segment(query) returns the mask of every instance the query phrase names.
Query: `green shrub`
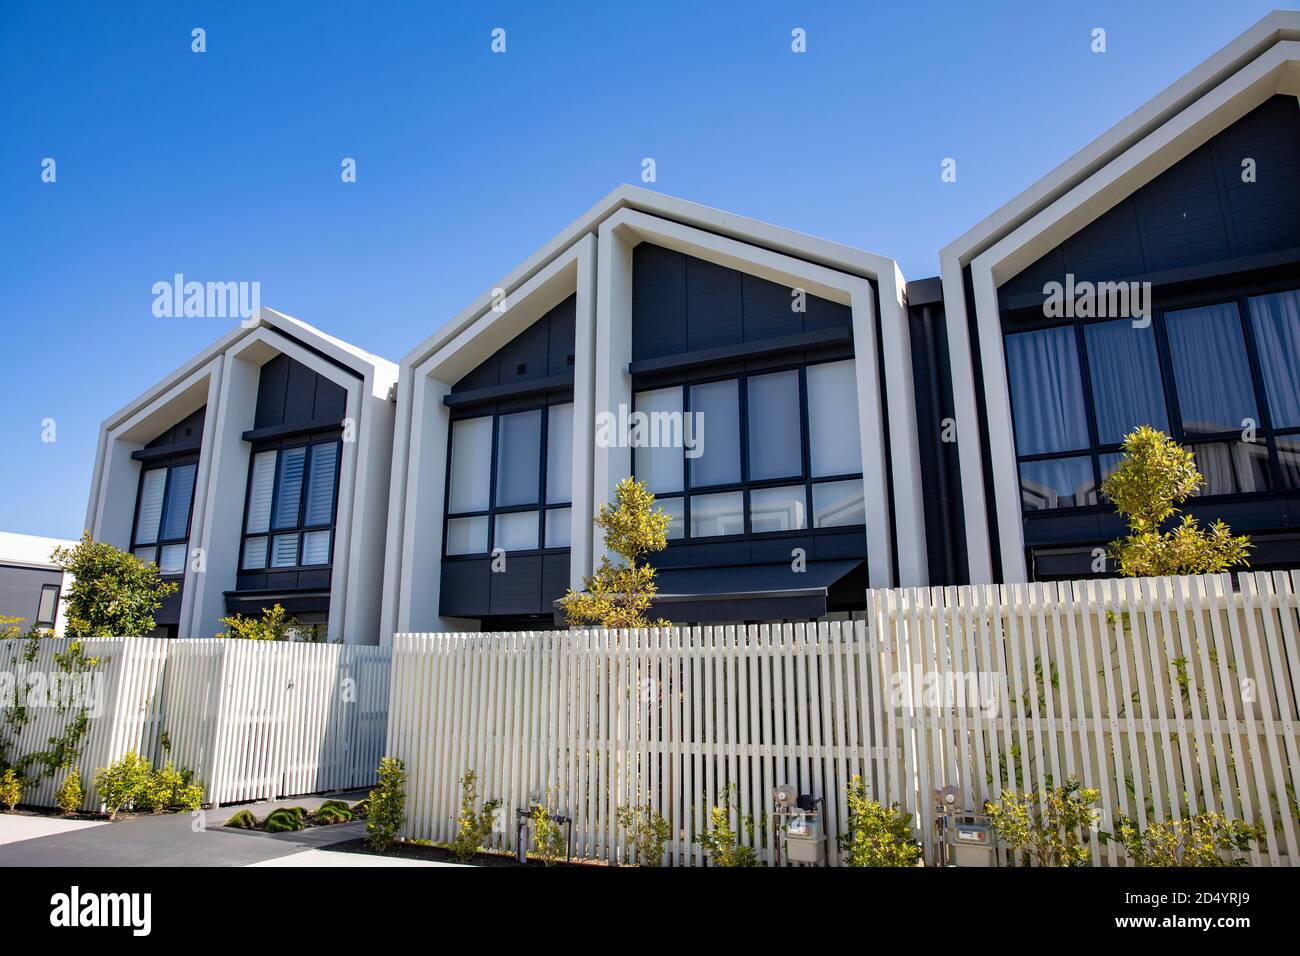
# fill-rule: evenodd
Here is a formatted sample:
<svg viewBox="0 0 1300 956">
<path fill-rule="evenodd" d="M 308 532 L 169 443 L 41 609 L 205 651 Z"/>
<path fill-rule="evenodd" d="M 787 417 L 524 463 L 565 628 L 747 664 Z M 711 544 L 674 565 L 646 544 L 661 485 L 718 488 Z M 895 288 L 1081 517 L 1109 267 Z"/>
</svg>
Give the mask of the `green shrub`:
<svg viewBox="0 0 1300 956">
<path fill-rule="evenodd" d="M 23 789 L 22 779 L 14 768 L 10 768 L 3 771 L 0 775 L 0 801 L 12 812 L 21 800 Z"/>
<path fill-rule="evenodd" d="M 752 847 L 739 845 L 739 833 L 731 825 L 731 810 L 737 794 L 737 787 L 730 783 L 723 791 L 720 805 L 713 807 L 709 814 L 711 826 L 699 839 L 707 857 L 715 866 L 730 867 L 756 867 L 760 864 L 756 852 Z M 754 829 L 753 817 L 746 817 L 741 819 L 741 824 L 752 839 Z"/>
<path fill-rule="evenodd" d="M 224 826 L 231 827 L 249 829 L 255 829 L 259 828 L 259 824 L 253 813 L 249 809 L 244 809 L 237 812 L 225 822 Z"/>
<path fill-rule="evenodd" d="M 405 788 L 407 774 L 404 762 L 397 758 L 383 756 L 378 767 L 378 785 L 371 791 L 368 802 L 367 825 L 367 841 L 373 849 L 383 852 L 396 840 L 405 819 Z"/>
<path fill-rule="evenodd" d="M 293 812 L 293 808 L 281 808 L 271 812 L 263 823 L 263 830 L 272 833 L 294 831 L 303 829 L 305 825 L 304 817 L 297 813 Z"/>
<path fill-rule="evenodd" d="M 467 770 L 461 779 L 461 807 L 457 822 L 457 833 L 447 846 L 459 862 L 466 863 L 471 861 L 492 829 L 494 817 L 501 804 L 500 800 L 495 798 L 485 802 L 481 810 L 475 810 L 479 798 L 476 785 L 477 777 L 475 771 Z"/>
<path fill-rule="evenodd" d="M 530 814 L 533 830 L 534 850 L 547 867 L 568 857 L 568 836 L 566 826 L 553 818 L 558 815 L 553 812 L 549 804 L 553 802 L 552 794 L 547 790 L 544 805 L 534 805 Z"/>
<path fill-rule="evenodd" d="M 342 812 L 347 812 L 351 817 L 351 810 L 346 802 L 338 799 L 331 799 L 323 802 L 316 810 L 318 814 L 322 811 L 329 810 L 336 810 Z"/>
<path fill-rule="evenodd" d="M 283 607 L 277 603 L 272 607 L 263 609 L 260 617 L 247 616 L 239 613 L 221 619 L 221 623 L 228 629 L 215 635 L 219 638 L 241 639 L 261 641 L 284 641 L 292 631 L 302 626 L 297 619 L 288 615 Z"/>
<path fill-rule="evenodd" d="M 351 810 L 354 818 L 359 819 L 364 819 L 368 816 L 369 808 L 369 799 L 364 799 L 352 805 Z"/>
<path fill-rule="evenodd" d="M 145 794 L 150 782 L 150 763 L 132 749 L 107 767 L 98 769 L 94 778 L 99 799 L 112 821 L 120 810 L 133 807 Z"/>
<path fill-rule="evenodd" d="M 618 824 L 625 832 L 631 848 L 635 850 L 638 862 L 644 867 L 658 867 L 661 863 L 665 845 L 671 833 L 670 825 L 663 816 L 653 811 L 649 805 L 643 806 L 622 806 L 617 809 L 616 819 Z"/>
<path fill-rule="evenodd" d="M 1062 786 L 1048 788 L 1040 794 L 1003 790 L 999 803 L 987 803 L 985 809 L 997 834 L 1008 849 L 1024 853 L 1039 866 L 1072 867 L 1089 865 L 1089 853 L 1081 838 L 1081 832 L 1091 829 L 1094 821 L 1094 806 L 1101 795 L 1094 789 L 1084 789 L 1078 781 L 1071 780 Z"/>
<path fill-rule="evenodd" d="M 84 794 L 78 769 L 73 766 L 69 771 L 57 790 L 55 796 L 55 802 L 58 809 L 65 814 L 74 814 L 80 809 L 84 799 Z"/>
<path fill-rule="evenodd" d="M 1217 812 L 1205 812 L 1186 819 L 1149 823 L 1144 830 L 1129 818 L 1119 818 L 1115 833 L 1106 836 L 1119 842 L 1132 862 L 1139 867 L 1219 867 L 1248 865 L 1248 861 L 1237 854 L 1250 852 L 1251 846 L 1264 838 L 1263 827 L 1224 817 Z"/>
<path fill-rule="evenodd" d="M 323 805 L 315 811 L 314 820 L 319 825 L 331 825 L 345 823 L 352 820 L 352 814 L 346 807 L 330 806 Z"/>
<path fill-rule="evenodd" d="M 861 777 L 854 775 L 846 792 L 849 815 L 847 831 L 840 836 L 840 847 L 844 854 L 844 865 L 854 867 L 914 867 L 920 861 L 921 851 L 912 834 L 911 815 L 900 811 L 897 803 L 887 808 L 869 798 L 866 786 Z"/>
<path fill-rule="evenodd" d="M 141 794 L 135 803 L 135 808 L 143 812 L 159 813 L 174 810 L 192 811 L 200 807 L 203 797 L 203 787 L 192 782 L 192 772 L 183 769 L 178 770 L 169 759 L 163 768 L 151 770 Z"/>
</svg>

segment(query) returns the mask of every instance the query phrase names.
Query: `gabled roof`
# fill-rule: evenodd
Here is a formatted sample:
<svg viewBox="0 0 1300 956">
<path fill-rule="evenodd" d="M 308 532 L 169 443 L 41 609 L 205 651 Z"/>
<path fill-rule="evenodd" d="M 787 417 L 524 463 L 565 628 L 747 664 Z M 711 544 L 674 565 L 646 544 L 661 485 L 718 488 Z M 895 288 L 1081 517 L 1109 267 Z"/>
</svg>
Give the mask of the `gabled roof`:
<svg viewBox="0 0 1300 956">
<path fill-rule="evenodd" d="M 897 266 L 892 259 L 858 249 L 628 184 L 622 183 L 494 285 L 509 294 L 542 270 L 585 234 L 596 232 L 604 221 L 622 209 L 628 208 L 766 248 L 858 276 L 875 277 L 886 271 L 898 274 Z M 404 357 L 402 365 L 415 366 L 444 346 L 490 308 L 493 302 L 492 291 L 488 290 Z"/>
<path fill-rule="evenodd" d="M 389 360 L 374 355 L 297 319 L 262 306 L 255 320 L 246 325 L 241 324 L 180 366 L 174 371 L 106 419 L 101 426 L 102 430 L 109 431 L 211 361 L 260 328 L 276 331 L 297 340 L 362 375 L 370 370 L 388 379 L 396 380 L 398 366 Z"/>
<path fill-rule="evenodd" d="M 943 248 L 941 257 L 956 256 L 963 265 L 1056 200 L 1280 41 L 1300 39 L 1300 11 L 1279 10 L 1271 13 L 1224 47 L 958 238 Z"/>
</svg>

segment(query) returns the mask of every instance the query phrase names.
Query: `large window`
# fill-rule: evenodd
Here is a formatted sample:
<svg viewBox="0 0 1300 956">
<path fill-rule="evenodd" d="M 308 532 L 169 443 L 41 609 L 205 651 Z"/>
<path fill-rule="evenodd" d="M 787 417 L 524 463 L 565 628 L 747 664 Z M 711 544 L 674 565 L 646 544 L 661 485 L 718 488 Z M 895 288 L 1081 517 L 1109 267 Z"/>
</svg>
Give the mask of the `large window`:
<svg viewBox="0 0 1300 956">
<path fill-rule="evenodd" d="M 188 546 L 191 512 L 197 466 L 195 460 L 154 466 L 145 469 L 141 475 L 132 540 L 132 552 L 139 560 L 156 564 L 163 575 L 180 575 L 184 573 Z"/>
<path fill-rule="evenodd" d="M 1122 438 L 1143 423 L 1167 433 L 1192 448 L 1205 481 L 1201 495 L 1244 494 L 1300 486 L 1300 289 L 1158 312 L 1145 326 L 1128 319 L 1085 321 L 1006 335 L 1006 354 L 1023 504 L 1025 511 L 1097 505 L 1099 482 L 1119 464 Z"/>
<path fill-rule="evenodd" d="M 573 405 L 567 403 L 464 419 L 451 424 L 445 552 L 449 556 L 480 555 L 499 549 L 512 552 L 570 547 L 571 531 L 571 504 Z"/>
<path fill-rule="evenodd" d="M 634 406 L 647 417 L 646 430 L 634 449 L 634 473 L 656 496 L 656 505 L 671 514 L 670 539 L 704 539 L 732 535 L 780 533 L 865 525 L 865 512 L 854 365 L 850 360 L 639 391 Z"/>
<path fill-rule="evenodd" d="M 331 435 L 285 442 L 275 447 L 256 447 L 251 458 L 240 566 L 241 571 L 282 570 L 331 565 L 341 447 L 339 438 Z"/>
</svg>

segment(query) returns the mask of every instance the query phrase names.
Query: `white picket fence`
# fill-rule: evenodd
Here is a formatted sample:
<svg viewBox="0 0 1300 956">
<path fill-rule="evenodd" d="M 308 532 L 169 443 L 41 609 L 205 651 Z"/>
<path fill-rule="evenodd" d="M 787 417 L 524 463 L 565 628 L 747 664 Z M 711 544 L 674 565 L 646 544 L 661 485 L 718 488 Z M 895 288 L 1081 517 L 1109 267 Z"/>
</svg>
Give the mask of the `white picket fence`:
<svg viewBox="0 0 1300 956">
<path fill-rule="evenodd" d="M 1297 575 L 1245 574 L 1236 592 L 1227 576 L 868 592 L 869 621 L 649 630 L 406 635 L 396 637 L 387 750 L 409 766 L 407 837 L 446 840 L 454 833 L 461 774 L 474 769 L 482 796 L 503 798 L 505 822 L 493 845 L 514 849 L 514 810 L 541 800 L 574 820 L 575 853 L 612 862 L 631 856 L 614 818 L 619 805 L 648 804 L 671 824 L 666 863 L 698 866 L 704 859 L 698 837 L 729 784 L 736 788 L 735 817 L 756 822 L 742 837 L 768 863 L 773 859 L 772 787 L 786 782 L 825 800 L 829 861 L 838 863 L 837 839 L 847 819 L 846 787 L 854 775 L 863 777 L 872 796 L 912 812 L 930 862 L 936 860 L 933 790 L 946 784 L 960 788 L 965 806 L 978 807 L 1008 786 L 1034 790 L 1073 778 L 1101 791 L 1102 831 L 1120 817 L 1165 820 L 1208 809 L 1264 824 L 1266 838 L 1253 864 L 1296 863 L 1297 714 Z M 1096 864 L 1123 864 L 1116 848 L 1089 835 L 1088 846 Z"/>
<path fill-rule="evenodd" d="M 222 640 L 160 640 L 145 638 L 83 640 L 86 654 L 99 658 L 85 741 L 78 764 L 86 790 L 85 809 L 97 808 L 93 772 L 133 749 L 159 765 L 170 757 L 178 767 L 190 768 L 205 788 L 205 802 L 219 804 L 373 785 L 386 731 L 390 650 L 382 647 Z M 34 658 L 27 660 L 27 641 L 14 640 L 0 648 L 0 674 L 12 673 L 15 685 L 30 699 L 34 674 L 43 685 L 62 672 L 53 659 L 72 643 L 67 639 L 42 639 L 34 645 Z M 40 706 L 34 699 L 11 747 L 11 759 L 47 749 L 81 711 L 81 707 Z M 62 771 L 28 786 L 23 801 L 51 807 Z"/>
</svg>

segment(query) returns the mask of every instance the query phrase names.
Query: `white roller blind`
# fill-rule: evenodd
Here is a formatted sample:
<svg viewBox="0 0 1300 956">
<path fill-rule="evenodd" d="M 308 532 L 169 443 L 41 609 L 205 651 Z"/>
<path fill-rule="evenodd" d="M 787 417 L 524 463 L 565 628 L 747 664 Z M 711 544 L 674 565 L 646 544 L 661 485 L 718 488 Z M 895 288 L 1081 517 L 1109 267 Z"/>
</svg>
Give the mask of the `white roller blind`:
<svg viewBox="0 0 1300 956">
<path fill-rule="evenodd" d="M 573 442 L 573 404 L 550 406 L 548 425 L 547 450 L 546 503 L 551 504 L 571 501 L 572 448 Z"/>
<path fill-rule="evenodd" d="M 672 387 L 636 393 L 635 399 L 636 410 L 646 415 L 646 429 L 633 439 L 639 443 L 634 449 L 634 469 L 637 480 L 646 484 L 649 491 L 656 494 L 680 492 L 683 486 L 683 457 L 684 425 L 682 415 L 682 387 Z"/>
<path fill-rule="evenodd" d="M 860 445 L 855 372 L 853 360 L 808 366 L 807 371 L 808 413 L 811 469 L 813 477 L 862 473 L 862 463 Z"/>
<path fill-rule="evenodd" d="M 492 438 L 493 421 L 490 416 L 459 421 L 453 425 L 451 481 L 448 510 L 451 514 L 488 510 L 491 476 Z"/>
<path fill-rule="evenodd" d="M 257 453 L 254 458 L 252 476 L 249 493 L 248 514 L 246 532 L 257 533 L 268 531 L 269 527 L 277 452 L 273 450 Z"/>
<path fill-rule="evenodd" d="M 167 473 L 167 469 L 159 468 L 145 472 L 140 492 L 139 514 L 137 527 L 136 540 L 138 544 L 147 544 L 156 542 L 161 518 Z"/>
</svg>

